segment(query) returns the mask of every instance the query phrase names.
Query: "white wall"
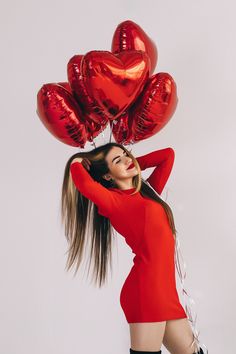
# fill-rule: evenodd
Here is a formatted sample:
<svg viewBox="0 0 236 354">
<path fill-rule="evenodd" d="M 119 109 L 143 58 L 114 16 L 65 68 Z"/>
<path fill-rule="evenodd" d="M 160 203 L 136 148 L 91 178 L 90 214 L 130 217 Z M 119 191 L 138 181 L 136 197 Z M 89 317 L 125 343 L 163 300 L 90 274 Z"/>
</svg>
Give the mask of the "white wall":
<svg viewBox="0 0 236 354">
<path fill-rule="evenodd" d="M 65 266 L 67 245 L 60 222 L 59 210 L 62 180 L 65 163 L 78 149 L 61 143 L 44 128 L 36 113 L 36 93 L 44 83 L 66 81 L 66 64 L 74 54 L 84 54 L 91 50 L 109 50 L 113 32 L 118 24 L 129 18 L 140 25 L 157 44 L 159 59 L 155 72 L 165 71 L 172 75 L 177 83 L 179 102 L 177 109 L 169 124 L 153 137 L 135 145 L 132 150 L 137 156 L 155 149 L 172 146 L 176 153 L 175 165 L 163 195 L 168 192 L 168 202 L 173 211 L 183 253 L 187 266 L 187 283 L 189 291 L 196 303 L 201 340 L 208 346 L 210 354 L 235 353 L 234 343 L 235 295 L 235 180 L 236 176 L 235 147 L 235 106 L 236 52 L 234 39 L 235 33 L 235 3 L 231 1 L 218 2 L 211 1 L 106 1 L 92 2 L 27 1 L 7 1 L 1 4 L 1 139 L 1 209 L 2 225 L 0 254 L 1 268 L 0 315 L 0 352 L 6 354 L 67 354 L 84 353 L 119 354 L 129 352 L 129 336 L 128 327 L 119 304 L 119 292 L 132 263 L 133 255 L 120 236 L 114 249 L 114 271 L 108 285 L 99 290 L 90 285 L 82 271 L 73 279 L 73 272 L 65 273 Z M 87 144 L 86 149 L 92 149 L 91 145 Z"/>
</svg>

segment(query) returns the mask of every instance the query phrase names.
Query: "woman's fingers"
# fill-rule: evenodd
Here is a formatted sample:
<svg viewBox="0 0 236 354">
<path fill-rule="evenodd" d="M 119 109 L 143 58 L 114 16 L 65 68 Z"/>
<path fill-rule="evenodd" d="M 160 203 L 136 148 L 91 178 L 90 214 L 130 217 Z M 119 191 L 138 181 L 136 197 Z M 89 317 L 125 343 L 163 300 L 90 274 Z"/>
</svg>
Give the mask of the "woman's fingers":
<svg viewBox="0 0 236 354">
<path fill-rule="evenodd" d="M 90 169 L 90 165 L 91 163 L 89 159 L 85 158 L 83 158 L 83 164 L 85 168 L 89 170 Z"/>
<path fill-rule="evenodd" d="M 86 159 L 86 163 L 87 161 L 90 166 L 91 162 L 87 157 Z"/>
</svg>

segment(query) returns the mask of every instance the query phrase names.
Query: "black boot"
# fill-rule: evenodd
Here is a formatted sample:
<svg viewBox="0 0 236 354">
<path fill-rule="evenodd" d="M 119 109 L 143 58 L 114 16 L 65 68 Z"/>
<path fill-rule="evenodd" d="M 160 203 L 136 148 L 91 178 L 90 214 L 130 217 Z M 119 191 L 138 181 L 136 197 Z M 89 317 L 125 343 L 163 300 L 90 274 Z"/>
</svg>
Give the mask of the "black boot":
<svg viewBox="0 0 236 354">
<path fill-rule="evenodd" d="M 198 352 L 194 353 L 195 354 L 204 354 L 204 353 L 201 347 Z"/>
<path fill-rule="evenodd" d="M 135 353 L 140 354 L 160 354 L 162 353 L 161 349 L 160 351 L 140 351 L 134 350 L 130 348 L 130 354 L 137 354 Z"/>
</svg>

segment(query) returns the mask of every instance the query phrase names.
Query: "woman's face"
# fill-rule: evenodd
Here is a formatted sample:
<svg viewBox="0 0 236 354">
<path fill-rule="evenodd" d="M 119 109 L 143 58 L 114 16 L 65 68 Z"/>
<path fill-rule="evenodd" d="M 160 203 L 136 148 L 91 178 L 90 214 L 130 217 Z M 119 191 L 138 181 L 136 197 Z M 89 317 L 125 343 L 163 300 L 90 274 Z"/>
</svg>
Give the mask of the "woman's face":
<svg viewBox="0 0 236 354">
<path fill-rule="evenodd" d="M 108 167 L 110 172 L 103 176 L 107 179 L 108 179 L 112 178 L 118 185 L 120 180 L 129 179 L 131 179 L 131 182 L 134 176 L 138 174 L 138 170 L 136 168 L 133 164 L 131 157 L 129 157 L 127 153 L 122 148 L 115 146 L 109 151 L 109 152 L 106 156 L 106 160 L 108 164 Z M 131 166 L 131 168 L 127 168 Z M 132 163 L 133 167 L 131 165 Z"/>
</svg>

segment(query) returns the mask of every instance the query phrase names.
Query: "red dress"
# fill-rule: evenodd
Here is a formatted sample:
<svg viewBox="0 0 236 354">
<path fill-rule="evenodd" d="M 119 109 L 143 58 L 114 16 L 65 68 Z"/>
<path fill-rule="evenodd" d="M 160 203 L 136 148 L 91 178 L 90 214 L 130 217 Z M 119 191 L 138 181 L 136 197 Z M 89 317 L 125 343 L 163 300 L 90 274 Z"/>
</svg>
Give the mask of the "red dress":
<svg viewBox="0 0 236 354">
<path fill-rule="evenodd" d="M 174 253 L 175 255 L 175 241 L 164 209 L 162 205 L 138 193 L 130 195 L 136 188 L 122 190 L 115 188 L 106 188 L 92 178 L 84 166 L 78 162 L 73 162 L 70 167 L 72 178 L 77 189 L 86 197 L 98 205 L 98 213 L 109 218 L 112 225 L 117 232 L 123 236 L 135 255 L 133 259 L 133 265 L 123 285 L 120 295 L 120 303 L 128 323 L 139 322 L 155 322 L 188 317 L 180 302 L 176 287 Z M 169 177 L 174 161 L 175 154 L 173 149 L 168 147 L 136 158 L 142 171 L 151 166 L 155 168 L 147 180 L 154 190 L 160 195 Z"/>
</svg>

